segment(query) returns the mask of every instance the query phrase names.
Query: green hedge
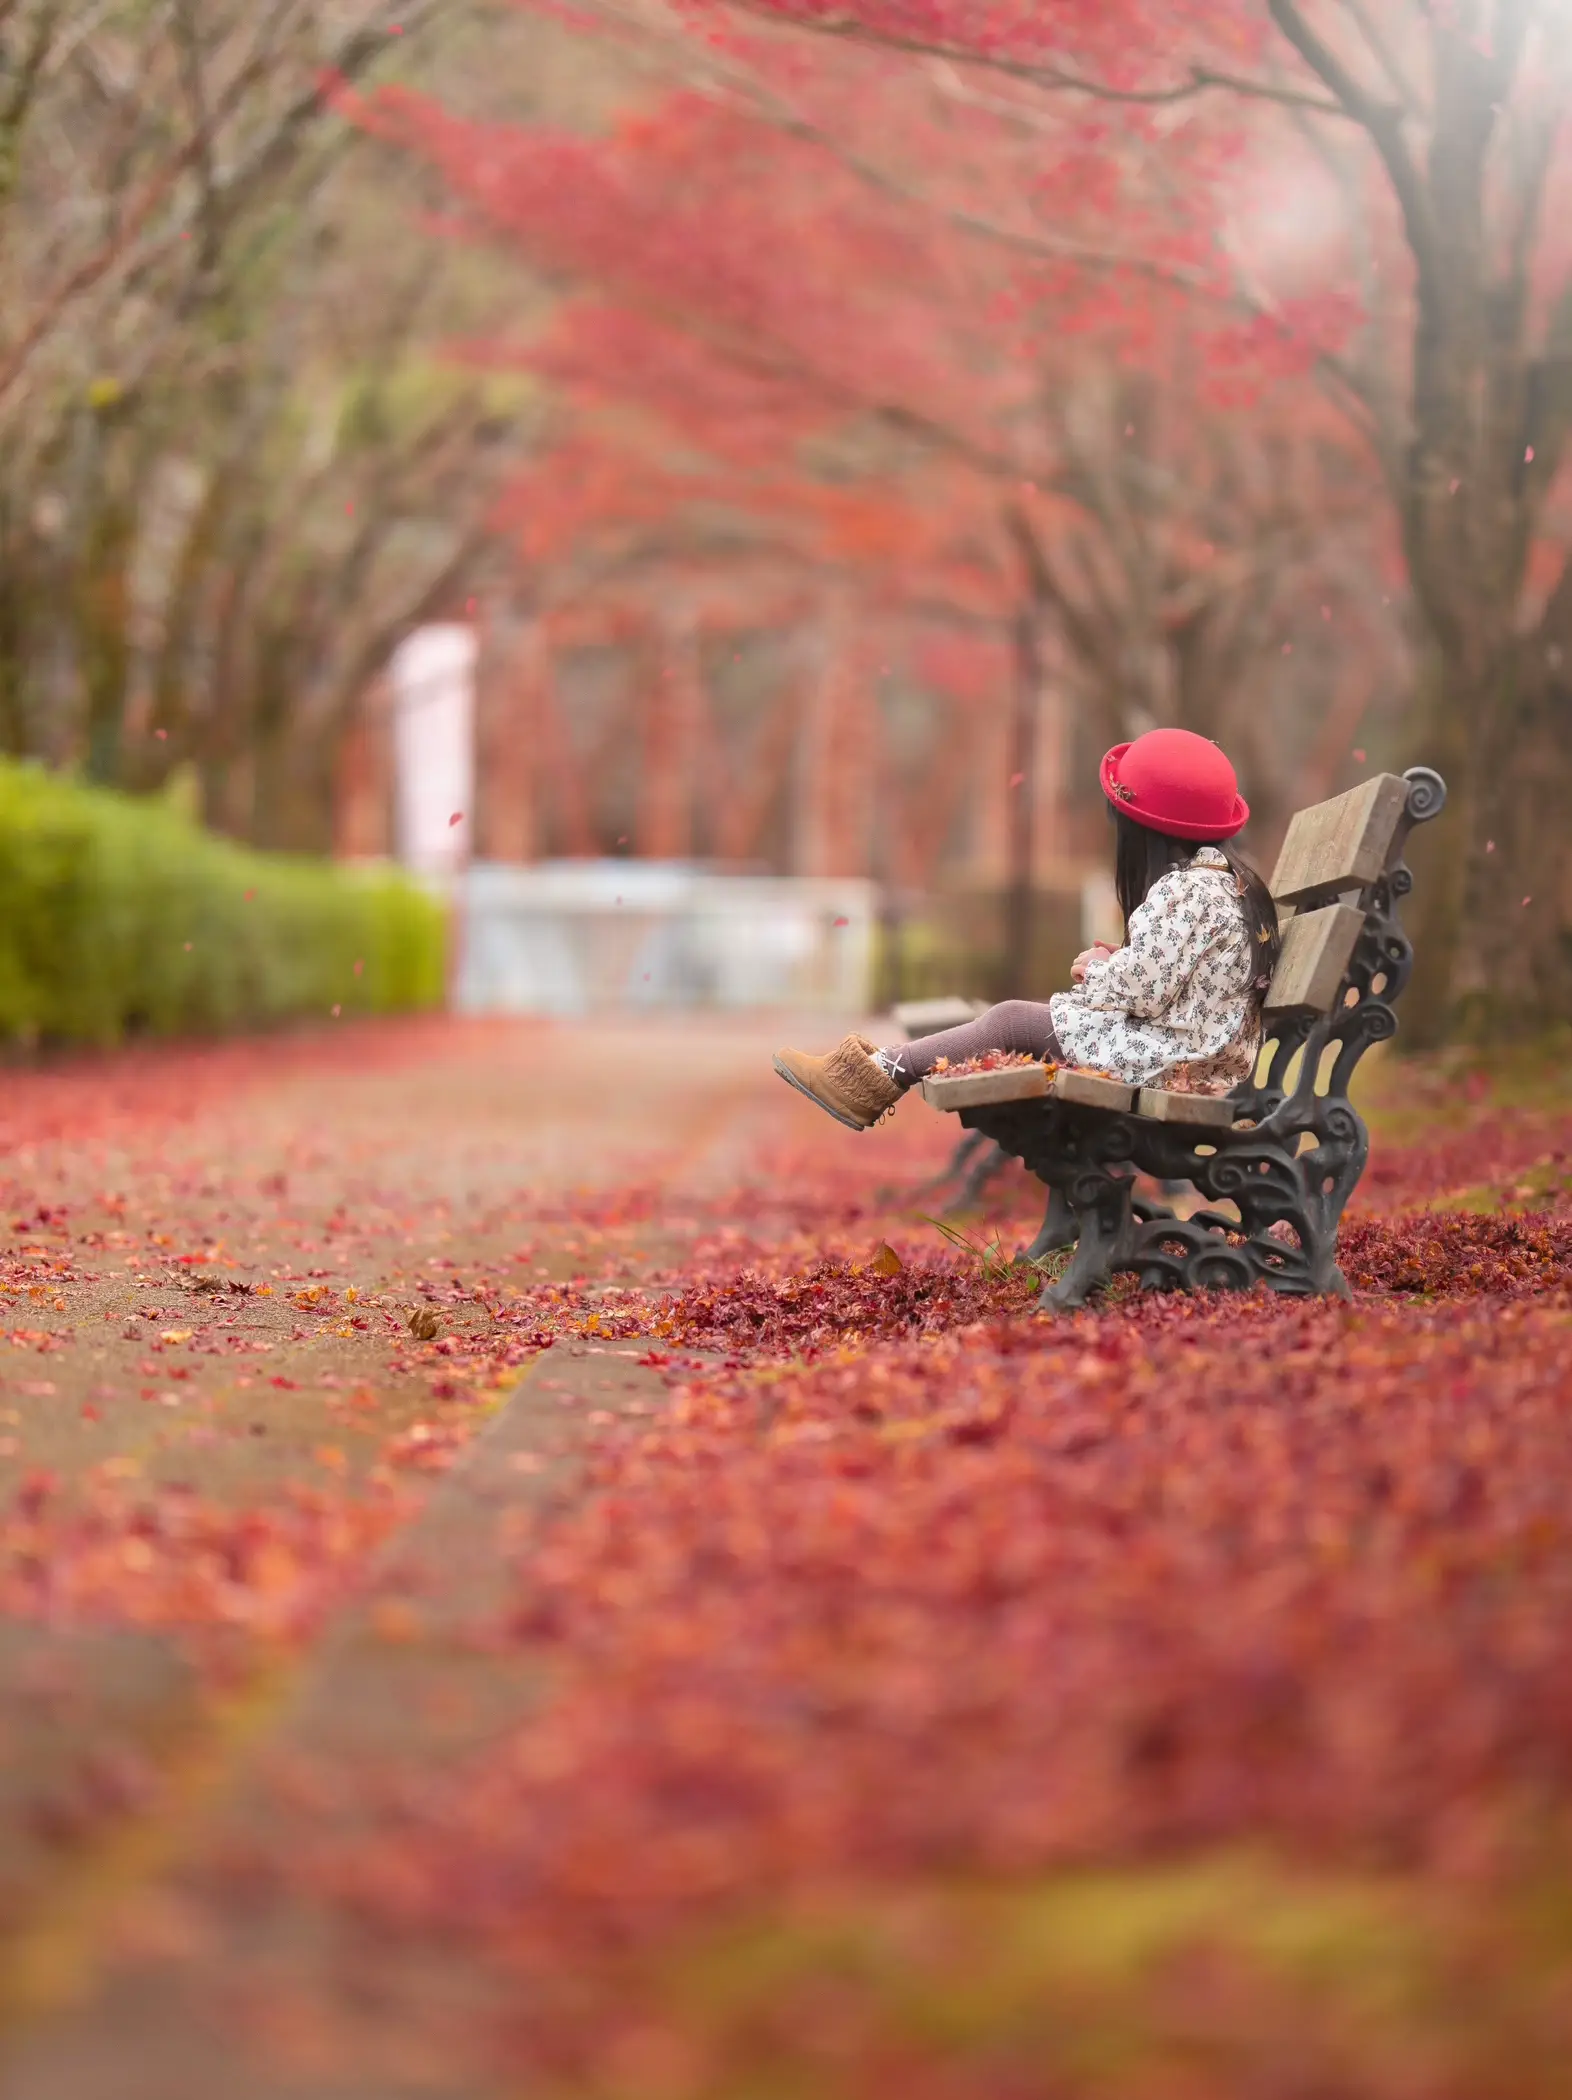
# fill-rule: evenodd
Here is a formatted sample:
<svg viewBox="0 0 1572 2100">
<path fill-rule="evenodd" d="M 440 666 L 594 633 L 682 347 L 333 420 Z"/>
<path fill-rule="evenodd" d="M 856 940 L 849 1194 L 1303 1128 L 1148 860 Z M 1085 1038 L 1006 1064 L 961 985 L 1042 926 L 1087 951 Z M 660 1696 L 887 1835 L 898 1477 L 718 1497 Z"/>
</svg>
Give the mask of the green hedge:
<svg viewBox="0 0 1572 2100">
<path fill-rule="evenodd" d="M 246 850 L 207 833 L 169 806 L 85 787 L 33 767 L 0 760 L 0 1040 L 111 1045 L 136 1032 L 170 1036 L 262 1027 L 298 1016 L 382 1012 L 441 1005 L 445 980 L 445 921 L 441 905 L 401 876 Z"/>
</svg>

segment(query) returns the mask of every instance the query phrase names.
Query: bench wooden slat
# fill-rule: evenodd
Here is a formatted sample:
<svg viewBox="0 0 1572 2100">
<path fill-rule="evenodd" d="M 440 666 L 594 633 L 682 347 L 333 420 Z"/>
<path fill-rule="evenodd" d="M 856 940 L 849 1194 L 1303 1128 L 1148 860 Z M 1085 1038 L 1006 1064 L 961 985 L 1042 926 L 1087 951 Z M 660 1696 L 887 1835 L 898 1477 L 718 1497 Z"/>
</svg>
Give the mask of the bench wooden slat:
<svg viewBox="0 0 1572 2100">
<path fill-rule="evenodd" d="M 1339 903 L 1296 915 L 1284 929 L 1282 951 L 1264 1002 L 1264 1014 L 1328 1013 L 1336 1002 L 1357 941 L 1364 925 L 1364 914 L 1355 906 Z"/>
<path fill-rule="evenodd" d="M 910 1040 L 968 1023 L 987 1010 L 985 1003 L 954 997 L 900 1003 L 892 1009 L 892 1018 Z"/>
<path fill-rule="evenodd" d="M 1382 874 L 1408 800 L 1409 784 L 1398 775 L 1380 774 L 1344 794 L 1297 813 L 1290 822 L 1271 884 L 1273 896 L 1286 905 L 1319 893 L 1362 888 Z"/>
<path fill-rule="evenodd" d="M 1231 1127 L 1236 1112 L 1234 1103 L 1225 1096 L 1194 1094 L 1147 1087 L 1140 1090 L 1137 1109 L 1142 1116 L 1168 1123 L 1220 1128 Z"/>
<path fill-rule="evenodd" d="M 1129 1084 L 1088 1074 L 1062 1069 L 1055 1074 L 1052 1089 L 1055 1098 L 1080 1105 L 1125 1111 L 1133 1106 L 1136 1089 Z"/>
<path fill-rule="evenodd" d="M 991 1071 L 967 1074 L 936 1073 L 922 1081 L 923 1097 L 933 1106 L 949 1110 L 1048 1097 L 1083 1106 L 1124 1111 L 1133 1107 L 1136 1089 L 1126 1083 L 1061 1068 L 1050 1077 L 1046 1066 L 1034 1064 L 1002 1067 Z"/>
<path fill-rule="evenodd" d="M 1045 1066 L 1009 1066 L 989 1071 L 967 1074 L 935 1074 L 922 1081 L 924 1099 L 935 1107 L 950 1110 L 1046 1097 L 1049 1092 L 1049 1077 Z"/>
</svg>

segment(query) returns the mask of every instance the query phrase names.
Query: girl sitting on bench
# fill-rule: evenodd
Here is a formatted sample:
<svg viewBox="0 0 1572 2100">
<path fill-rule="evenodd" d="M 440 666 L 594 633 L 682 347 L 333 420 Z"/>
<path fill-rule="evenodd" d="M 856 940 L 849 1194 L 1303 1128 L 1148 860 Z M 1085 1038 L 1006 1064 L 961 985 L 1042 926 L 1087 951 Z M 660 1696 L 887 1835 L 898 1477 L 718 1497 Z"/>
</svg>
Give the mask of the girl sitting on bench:
<svg viewBox="0 0 1572 2100">
<path fill-rule="evenodd" d="M 1265 881 L 1229 843 L 1249 819 L 1233 768 L 1217 745 L 1189 731 L 1160 728 L 1108 752 L 1100 772 L 1116 834 L 1115 883 L 1126 924 L 1125 944 L 1114 952 L 1099 944 L 1076 957 L 1071 988 L 1042 1003 L 1010 999 L 962 1026 L 885 1049 L 854 1033 L 823 1057 L 786 1049 L 773 1059 L 779 1074 L 842 1123 L 859 1131 L 880 1122 L 912 1086 L 935 1070 L 994 1051 L 1102 1071 L 1128 1084 L 1224 1094 L 1251 1076 L 1260 1049 L 1262 1003 L 1281 945 L 1275 908 Z"/>
</svg>

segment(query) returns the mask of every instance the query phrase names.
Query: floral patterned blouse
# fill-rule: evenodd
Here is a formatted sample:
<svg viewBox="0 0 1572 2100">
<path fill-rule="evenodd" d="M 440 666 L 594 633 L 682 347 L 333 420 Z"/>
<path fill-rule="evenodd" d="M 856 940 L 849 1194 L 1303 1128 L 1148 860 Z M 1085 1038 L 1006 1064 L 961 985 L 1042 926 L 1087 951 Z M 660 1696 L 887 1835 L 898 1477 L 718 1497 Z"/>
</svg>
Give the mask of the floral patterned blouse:
<svg viewBox="0 0 1572 2100">
<path fill-rule="evenodd" d="M 1132 1085 L 1158 1082 L 1181 1090 L 1222 1094 L 1252 1075 L 1261 1044 L 1259 1008 L 1251 993 L 1259 967 L 1233 875 L 1216 847 L 1202 846 L 1190 863 L 1161 877 L 1129 920 L 1126 945 L 1105 959 L 1087 964 L 1084 982 L 1050 999 L 1054 1030 L 1067 1061 L 1105 1070 Z"/>
</svg>

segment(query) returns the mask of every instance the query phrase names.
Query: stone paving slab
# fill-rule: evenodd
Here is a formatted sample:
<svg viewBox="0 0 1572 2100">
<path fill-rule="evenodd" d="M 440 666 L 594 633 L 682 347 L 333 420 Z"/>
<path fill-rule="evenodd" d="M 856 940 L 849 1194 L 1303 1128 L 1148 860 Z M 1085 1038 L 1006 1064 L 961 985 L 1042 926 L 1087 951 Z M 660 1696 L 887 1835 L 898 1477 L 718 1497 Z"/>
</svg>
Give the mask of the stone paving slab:
<svg viewBox="0 0 1572 2100">
<path fill-rule="evenodd" d="M 215 1511 L 267 1511 L 302 1482 L 350 1502 L 367 1492 L 388 1442 L 433 1408 L 428 1365 L 412 1364 L 405 1310 L 437 1305 L 447 1330 L 487 1320 L 454 1300 L 480 1276 L 634 1281 L 683 1257 L 705 1200 L 751 1170 L 761 1128 L 803 1126 L 768 1066 L 770 1045 L 826 1029 L 754 1016 L 591 1025 L 422 1024 L 392 1049 L 375 1033 L 328 1058 L 299 1043 L 252 1056 L 237 1046 L 50 1075 L 31 1124 L 24 1073 L 0 1113 L 0 1485 L 47 1474 L 62 1511 L 110 1489 L 130 1500 L 176 1485 Z M 491 1603 L 509 1533 L 570 1485 L 586 1441 L 663 1404 L 664 1388 L 630 1356 L 555 1349 L 539 1360 L 453 1473 L 408 1485 L 429 1499 L 306 1655 L 240 1640 L 237 1667 L 216 1684 L 177 1627 L 0 1616 L 0 2092 L 9 2100 L 265 2100 L 294 2091 L 353 2100 L 441 2088 L 485 1985 L 428 1951 L 396 1977 L 386 1948 L 324 1947 L 309 1915 L 257 1920 L 212 1891 L 215 1864 L 255 1837 L 307 1844 L 323 1813 L 353 1815 L 358 1759 L 399 1760 L 412 1780 L 518 1719 L 540 1687 L 466 1639 Z M 593 1225 L 571 1222 L 581 1195 L 636 1183 L 658 1192 L 653 1215 Z M 331 1319 L 310 1302 L 319 1282 L 334 1296 Z M 135 1620 L 135 1569 L 128 1564 L 125 1610 Z"/>
<path fill-rule="evenodd" d="M 0 1936 L 21 1931 L 65 1851 L 90 1841 L 105 1825 L 144 1806 L 171 1748 L 197 1723 L 202 1695 L 197 1672 L 178 1641 L 160 1632 L 114 1628 L 61 1630 L 0 1620 L 0 1824 L 7 1836 L 0 1854 Z"/>
<path fill-rule="evenodd" d="M 262 1911 L 234 1901 L 233 1865 L 259 1845 L 301 1846 L 324 1821 L 340 1831 L 356 1820 L 355 1770 L 374 1760 L 383 1785 L 402 1768 L 411 1782 L 524 1718 L 541 1689 L 529 1666 L 499 1660 L 469 1640 L 501 1603 L 507 1552 L 532 1514 L 573 1488 L 590 1413 L 629 1425 L 666 1402 L 664 1383 L 625 1352 L 572 1349 L 539 1360 L 512 1399 L 433 1493 L 419 1519 L 384 1551 L 363 1595 L 326 1632 L 291 1680 L 273 1694 L 271 1713 L 205 1807 L 180 1816 L 160 1872 L 100 1917 L 102 1957 L 60 2001 L 0 2062 L 2 2100 L 303 2100 L 378 2100 L 404 2094 L 480 2098 L 474 2083 L 452 2083 L 467 2030 L 490 2004 L 491 1983 L 428 1946 L 396 1954 L 382 1936 L 358 1941 L 339 1918 L 330 1925 L 304 1902 Z"/>
</svg>

